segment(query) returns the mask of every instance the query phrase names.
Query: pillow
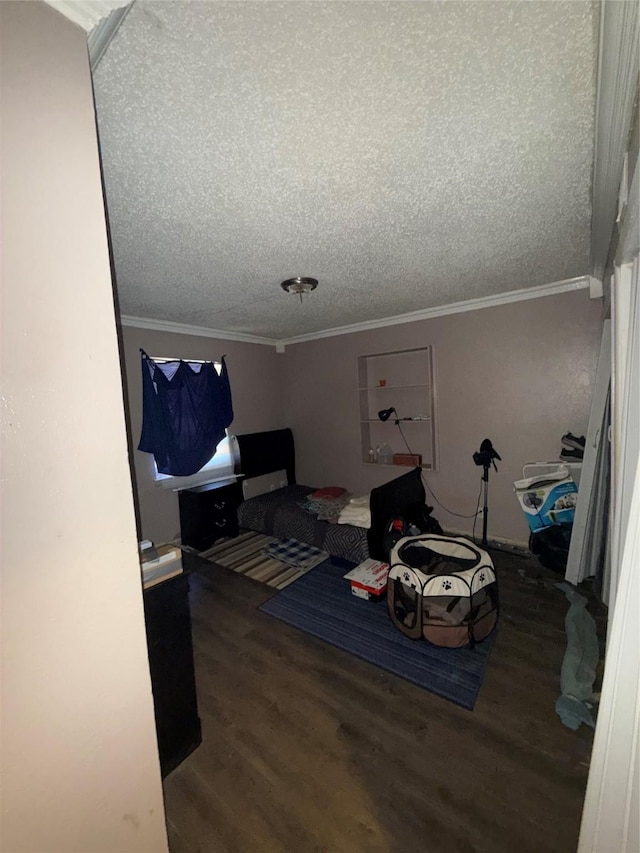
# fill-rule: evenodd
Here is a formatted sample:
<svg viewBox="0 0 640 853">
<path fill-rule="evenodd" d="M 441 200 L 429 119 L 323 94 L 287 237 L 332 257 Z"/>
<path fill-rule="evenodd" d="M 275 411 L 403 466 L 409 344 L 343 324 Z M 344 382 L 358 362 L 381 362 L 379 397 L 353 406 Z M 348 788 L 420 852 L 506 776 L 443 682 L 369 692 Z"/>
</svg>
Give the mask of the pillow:
<svg viewBox="0 0 640 853">
<path fill-rule="evenodd" d="M 334 498 L 338 498 L 346 493 L 346 489 L 341 487 L 324 487 L 313 492 L 309 497 L 311 499 Z"/>
</svg>

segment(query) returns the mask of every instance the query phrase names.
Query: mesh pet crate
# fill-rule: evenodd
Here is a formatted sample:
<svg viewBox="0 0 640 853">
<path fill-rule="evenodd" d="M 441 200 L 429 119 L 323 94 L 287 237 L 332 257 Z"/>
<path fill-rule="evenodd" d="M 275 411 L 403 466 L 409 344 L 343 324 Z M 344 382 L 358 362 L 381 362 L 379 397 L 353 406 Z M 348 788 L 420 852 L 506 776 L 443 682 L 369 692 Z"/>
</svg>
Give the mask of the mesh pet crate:
<svg viewBox="0 0 640 853">
<path fill-rule="evenodd" d="M 472 645 L 486 638 L 495 627 L 498 613 L 498 588 L 492 561 L 488 554 L 466 539 L 427 534 L 402 538 L 391 550 L 387 592 L 388 611 L 392 621 L 401 632 L 414 639 L 424 638 L 435 645 L 456 648 Z"/>
</svg>

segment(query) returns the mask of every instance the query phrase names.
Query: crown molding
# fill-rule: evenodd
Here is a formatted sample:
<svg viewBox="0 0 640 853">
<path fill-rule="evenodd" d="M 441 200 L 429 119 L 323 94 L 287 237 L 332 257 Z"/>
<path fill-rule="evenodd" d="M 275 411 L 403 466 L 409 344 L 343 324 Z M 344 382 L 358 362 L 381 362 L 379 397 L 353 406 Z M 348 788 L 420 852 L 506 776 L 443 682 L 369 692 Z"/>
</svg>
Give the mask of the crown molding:
<svg viewBox="0 0 640 853">
<path fill-rule="evenodd" d="M 99 24 L 102 19 L 108 17 L 114 9 L 129 5 L 132 0 L 91 0 L 91 3 L 86 0 L 45 0 L 45 2 L 88 33 Z"/>
<path fill-rule="evenodd" d="M 600 299 L 604 297 L 603 281 L 592 276 L 589 276 L 589 298 L 593 300 L 594 299 Z"/>
<path fill-rule="evenodd" d="M 583 289 L 589 289 L 593 280 L 589 275 L 561 281 L 453 303 L 386 318 L 359 323 L 294 337 L 280 341 L 280 345 L 285 346 L 314 340 L 322 338 L 382 328 L 388 326 L 413 322 L 493 307 Z"/>
<path fill-rule="evenodd" d="M 156 320 L 124 315 L 120 317 L 120 325 L 159 331 L 198 336 L 256 344 L 274 346 L 277 353 L 284 353 L 286 346 L 334 336 L 349 334 L 477 310 L 579 290 L 588 289 L 592 299 L 599 296 L 598 282 L 589 275 L 561 281 L 453 303 L 394 316 L 320 331 L 281 340 L 228 331 L 217 330 L 167 321 Z"/>
<path fill-rule="evenodd" d="M 205 337 L 217 339 L 264 345 L 275 346 L 278 342 L 274 339 L 256 336 L 239 332 L 218 330 L 167 321 L 142 318 L 128 315 L 121 315 L 119 321 L 122 326 L 179 334 Z"/>
<path fill-rule="evenodd" d="M 97 25 L 88 33 L 88 46 L 91 70 L 95 71 L 107 48 L 126 17 L 131 10 L 133 3 L 128 3 L 127 5 L 116 8 L 106 17 L 101 19 Z"/>
</svg>

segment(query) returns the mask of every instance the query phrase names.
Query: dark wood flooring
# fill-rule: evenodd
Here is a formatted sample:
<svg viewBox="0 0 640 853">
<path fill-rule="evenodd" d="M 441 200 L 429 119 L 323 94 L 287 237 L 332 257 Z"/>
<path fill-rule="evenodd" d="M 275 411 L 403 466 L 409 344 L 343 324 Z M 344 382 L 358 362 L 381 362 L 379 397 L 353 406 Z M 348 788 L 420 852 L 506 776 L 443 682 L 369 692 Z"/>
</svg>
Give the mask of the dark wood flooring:
<svg viewBox="0 0 640 853">
<path fill-rule="evenodd" d="M 185 566 L 191 569 L 191 600 L 198 701 L 203 730 L 203 744 L 165 780 L 165 801 L 171 853 L 208 853 L 244 851 L 414 853 L 562 853 L 576 850 L 592 737 L 587 727 L 573 733 L 562 725 L 554 710 L 565 643 L 563 622 L 569 602 L 553 585 L 559 579 L 532 561 L 494 552 L 501 593 L 501 625 L 475 709 L 472 713 L 259 612 L 256 607 L 273 594 L 272 589 L 186 554 Z"/>
</svg>

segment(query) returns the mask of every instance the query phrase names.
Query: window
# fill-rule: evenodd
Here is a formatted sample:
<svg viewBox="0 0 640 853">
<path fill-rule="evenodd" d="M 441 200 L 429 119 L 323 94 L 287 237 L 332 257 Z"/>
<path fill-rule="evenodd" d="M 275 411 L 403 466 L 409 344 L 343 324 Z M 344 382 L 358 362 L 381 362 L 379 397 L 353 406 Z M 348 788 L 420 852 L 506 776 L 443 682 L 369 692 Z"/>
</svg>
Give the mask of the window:
<svg viewBox="0 0 640 853">
<path fill-rule="evenodd" d="M 237 456 L 237 444 L 235 436 L 228 434 L 218 445 L 215 454 L 197 473 L 187 477 L 179 477 L 158 473 L 154 460 L 153 466 L 156 485 L 174 490 L 178 490 L 229 478 L 234 475 L 235 463 Z"/>
<path fill-rule="evenodd" d="M 239 454 L 235 437 L 227 431 L 226 437 L 220 441 L 213 456 L 197 473 L 183 477 L 159 473 L 152 456 L 153 473 L 155 482 L 157 486 L 177 491 L 195 486 L 226 479 L 234 475 L 237 460 Z M 172 374 L 171 370 L 174 362 L 176 371 L 180 359 L 170 359 L 162 357 L 152 357 L 156 363 L 164 363 L 164 373 L 170 378 Z M 214 362 L 215 369 L 220 374 L 222 366 L 220 362 Z M 193 360 L 184 359 L 193 364 Z"/>
</svg>

